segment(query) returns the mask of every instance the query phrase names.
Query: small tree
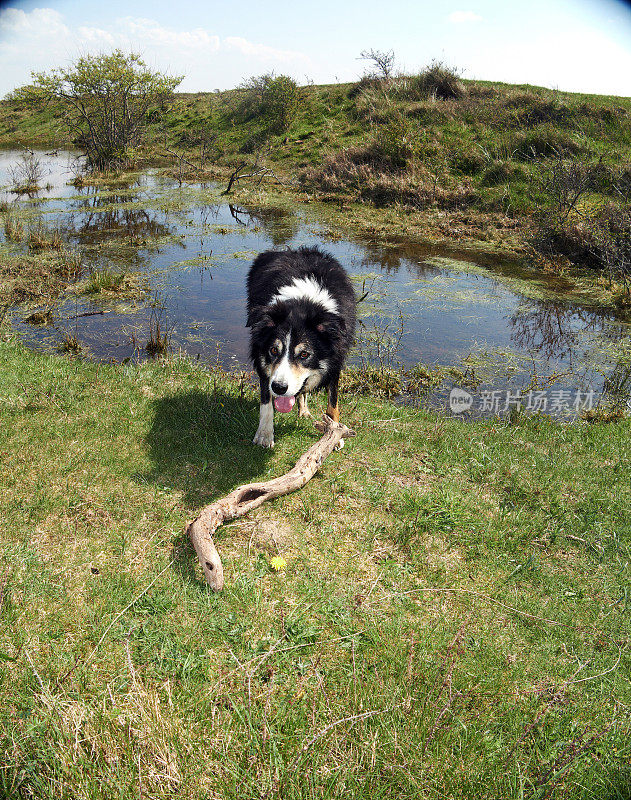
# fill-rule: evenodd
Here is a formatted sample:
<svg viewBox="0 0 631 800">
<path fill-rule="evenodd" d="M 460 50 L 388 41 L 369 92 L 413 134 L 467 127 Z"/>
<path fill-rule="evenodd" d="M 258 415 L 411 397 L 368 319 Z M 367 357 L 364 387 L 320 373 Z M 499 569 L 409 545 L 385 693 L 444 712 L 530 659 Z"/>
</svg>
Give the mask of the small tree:
<svg viewBox="0 0 631 800">
<path fill-rule="evenodd" d="M 372 49 L 362 51 L 359 58 L 362 60 L 369 60 L 377 70 L 370 75 L 379 79 L 388 80 L 392 75 L 395 63 L 395 55 L 393 50 L 385 52 L 377 50 Z"/>
<path fill-rule="evenodd" d="M 296 83 L 290 76 L 281 75 L 270 80 L 263 92 L 262 101 L 262 110 L 267 120 L 270 131 L 278 134 L 286 132 L 291 126 L 297 113 L 299 97 L 299 89 Z"/>
<path fill-rule="evenodd" d="M 73 140 L 86 151 L 88 167 L 102 169 L 129 163 L 132 149 L 141 144 L 151 106 L 163 108 L 183 78 L 170 76 L 150 70 L 139 55 L 116 50 L 110 54 L 81 57 L 69 69 L 59 68 L 46 73 L 33 73 L 34 89 L 40 99 L 60 102 L 65 111 L 65 119 Z"/>
<path fill-rule="evenodd" d="M 235 109 L 236 113 L 244 120 L 259 118 L 266 125 L 265 138 L 270 134 L 282 134 L 290 128 L 296 116 L 301 92 L 295 80 L 285 75 L 274 76 L 272 72 L 258 76 L 252 76 L 237 87 Z"/>
</svg>

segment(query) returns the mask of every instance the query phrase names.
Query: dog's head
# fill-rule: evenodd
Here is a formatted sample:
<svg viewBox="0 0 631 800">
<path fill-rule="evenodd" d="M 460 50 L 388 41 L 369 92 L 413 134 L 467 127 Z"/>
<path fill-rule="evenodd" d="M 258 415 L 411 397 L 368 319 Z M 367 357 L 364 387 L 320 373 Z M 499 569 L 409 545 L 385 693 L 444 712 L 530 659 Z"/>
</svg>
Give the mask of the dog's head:
<svg viewBox="0 0 631 800">
<path fill-rule="evenodd" d="M 315 390 L 324 383 L 334 355 L 339 348 L 345 329 L 345 323 L 340 315 L 330 313 L 316 304 L 297 301 L 275 303 L 268 307 L 256 310 L 248 319 L 248 325 L 252 327 L 253 357 L 265 375 L 269 376 L 269 386 L 277 411 L 289 411 L 293 405 L 296 396 L 303 392 Z"/>
</svg>

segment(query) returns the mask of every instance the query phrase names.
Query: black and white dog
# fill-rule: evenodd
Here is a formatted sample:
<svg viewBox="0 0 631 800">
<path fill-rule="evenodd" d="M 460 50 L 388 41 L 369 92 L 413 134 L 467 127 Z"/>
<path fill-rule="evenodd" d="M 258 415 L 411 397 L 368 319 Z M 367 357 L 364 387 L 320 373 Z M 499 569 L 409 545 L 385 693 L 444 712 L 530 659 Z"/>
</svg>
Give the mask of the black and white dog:
<svg viewBox="0 0 631 800">
<path fill-rule="evenodd" d="M 341 368 L 353 341 L 356 315 L 356 300 L 354 290 L 346 272 L 333 257 L 317 248 L 303 247 L 297 250 L 268 251 L 261 254 L 254 260 L 247 278 L 248 306 L 247 326 L 251 328 L 250 355 L 260 379 L 260 421 L 253 443 L 268 447 L 274 447 L 274 411 L 287 412 L 293 408 L 297 396 L 299 400 L 299 416 L 308 416 L 307 393 L 324 387 L 328 388 L 328 413 L 335 421 L 339 420 L 338 385 Z"/>
</svg>

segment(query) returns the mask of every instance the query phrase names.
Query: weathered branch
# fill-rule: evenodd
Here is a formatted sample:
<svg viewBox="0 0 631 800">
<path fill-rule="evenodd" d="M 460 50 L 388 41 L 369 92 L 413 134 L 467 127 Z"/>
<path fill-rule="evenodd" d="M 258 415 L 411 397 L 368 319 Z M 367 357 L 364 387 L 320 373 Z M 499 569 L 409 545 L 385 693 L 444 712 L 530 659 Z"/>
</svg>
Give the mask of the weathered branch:
<svg viewBox="0 0 631 800">
<path fill-rule="evenodd" d="M 303 455 L 289 472 L 277 478 L 264 482 L 242 485 L 225 497 L 214 502 L 203 508 L 198 517 L 187 526 L 187 533 L 194 547 L 203 570 L 206 581 L 213 590 L 220 591 L 224 583 L 222 562 L 213 541 L 213 534 L 222 523 L 242 516 L 253 510 L 266 501 L 295 491 L 303 487 L 317 472 L 325 459 L 334 450 L 341 440 L 356 435 L 344 425 L 324 415 L 322 423 L 318 423 L 317 427 L 323 431 L 323 436 Z"/>
</svg>

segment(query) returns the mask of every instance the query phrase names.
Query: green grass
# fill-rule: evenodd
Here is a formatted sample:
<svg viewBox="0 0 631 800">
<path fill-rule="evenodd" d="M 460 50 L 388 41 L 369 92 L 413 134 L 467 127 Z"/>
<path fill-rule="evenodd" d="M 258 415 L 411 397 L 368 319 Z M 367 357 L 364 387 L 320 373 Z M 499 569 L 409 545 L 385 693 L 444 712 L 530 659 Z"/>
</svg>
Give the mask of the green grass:
<svg viewBox="0 0 631 800">
<path fill-rule="evenodd" d="M 0 542 L 0 796 L 11 798 L 187 797 L 620 798 L 630 798 L 629 570 L 631 421 L 560 426 L 544 418 L 466 424 L 359 396 L 344 398 L 345 420 L 358 432 L 305 488 L 219 530 L 216 541 L 225 565 L 226 589 L 215 596 L 204 585 L 182 529 L 200 507 L 242 483 L 284 473 L 317 437 L 309 423 L 279 414 L 274 452 L 251 446 L 259 402 L 247 382 L 178 359 L 122 366 L 35 354 L 12 340 L 0 342 Z M 287 560 L 286 571 L 271 572 L 268 560 L 279 553 Z"/>
</svg>

